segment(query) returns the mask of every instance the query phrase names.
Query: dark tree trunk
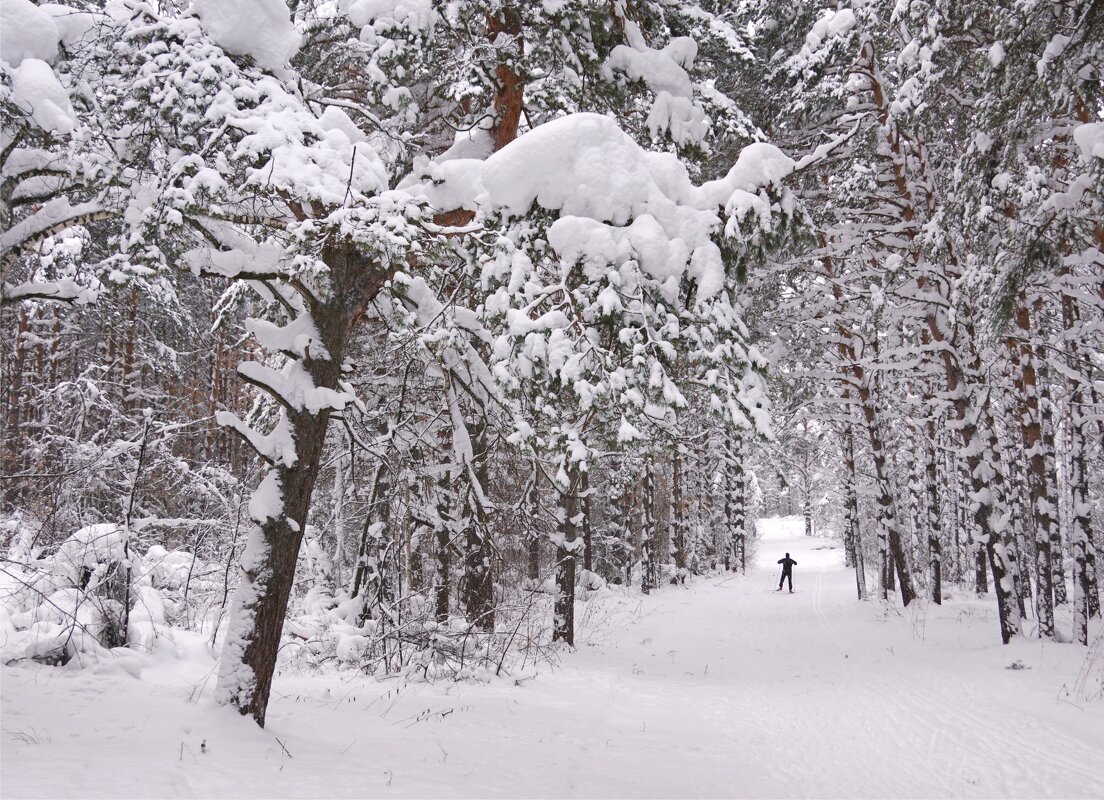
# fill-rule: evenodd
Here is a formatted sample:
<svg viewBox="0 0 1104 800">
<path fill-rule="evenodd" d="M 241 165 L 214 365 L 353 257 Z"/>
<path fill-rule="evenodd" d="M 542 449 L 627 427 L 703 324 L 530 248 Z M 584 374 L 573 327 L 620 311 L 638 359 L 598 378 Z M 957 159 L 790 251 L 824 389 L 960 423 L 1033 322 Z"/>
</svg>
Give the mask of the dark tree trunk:
<svg viewBox="0 0 1104 800">
<path fill-rule="evenodd" d="M 527 512 L 529 528 L 526 532 L 527 576 L 530 581 L 535 582 L 540 580 L 540 532 L 537 525 L 537 520 L 539 512 L 539 472 L 534 463 L 532 481 L 526 501 Z"/>
<path fill-rule="evenodd" d="M 1047 536 L 1049 543 L 1045 549 L 1049 557 L 1050 582 L 1055 605 L 1062 605 L 1068 603 L 1068 598 L 1063 561 L 1063 546 L 1060 527 L 1057 516 L 1057 502 L 1058 492 L 1055 477 L 1057 473 L 1054 416 L 1047 371 L 1041 363 L 1038 372 L 1038 388 L 1040 412 L 1040 448 L 1043 454 L 1043 473 L 1041 477 L 1045 487 L 1042 491 L 1042 496 L 1053 501 L 1055 505 L 1048 510 L 1051 523 L 1048 527 Z"/>
<path fill-rule="evenodd" d="M 857 384 L 860 409 L 863 415 L 870 442 L 872 459 L 875 469 L 876 500 L 878 507 L 878 527 L 879 547 L 882 558 L 882 577 L 883 599 L 888 599 L 888 591 L 894 590 L 894 575 L 890 572 L 895 566 L 902 602 L 906 607 L 915 596 L 911 576 L 908 569 L 900 529 L 894 492 L 890 478 L 882 433 L 882 426 L 869 378 L 860 366 L 856 365 L 852 368 Z"/>
<path fill-rule="evenodd" d="M 238 625 L 247 624 L 237 629 L 232 624 L 223 655 L 224 667 L 220 674 L 220 688 L 226 693 L 225 698 L 244 715 L 249 714 L 263 728 L 288 603 L 294 580 L 296 564 L 329 418 L 328 411 L 317 415 L 303 414 L 290 415 L 299 459 L 293 467 L 278 467 L 275 472 L 284 497 L 284 512 L 275 518 L 270 517 L 259 525 L 260 548 L 251 547 L 241 556 L 242 583 L 235 598 Z M 237 670 L 246 674 L 231 675 L 225 670 L 236 662 Z"/>
<path fill-rule="evenodd" d="M 557 590 L 554 613 L 553 641 L 563 641 L 570 645 L 574 645 L 575 629 L 576 543 L 578 532 L 575 520 L 577 512 L 581 473 L 578 468 L 573 466 L 569 471 L 569 485 L 561 495 L 561 506 L 563 519 L 560 525 L 560 534 L 561 542 L 557 552 L 557 570 L 556 574 Z"/>
<path fill-rule="evenodd" d="M 1070 339 L 1065 344 L 1068 361 L 1069 431 L 1070 466 L 1069 475 L 1071 510 L 1069 539 L 1073 558 L 1073 634 L 1078 643 L 1088 646 L 1088 620 L 1094 613 L 1092 597 L 1097 590 L 1092 574 L 1095 569 L 1095 554 L 1092 547 L 1092 506 L 1090 501 L 1087 450 L 1088 444 L 1090 396 L 1084 379 L 1077 374 L 1077 364 L 1084 361 L 1077 341 Z M 1068 330 L 1074 328 L 1081 318 L 1072 296 L 1064 295 L 1062 299 L 1064 325 Z M 1099 598 L 1097 593 L 1094 610 L 1099 614 Z"/>
<path fill-rule="evenodd" d="M 435 616 L 438 623 L 447 621 L 450 611 L 450 586 L 452 538 L 452 532 L 449 525 L 450 515 L 449 501 L 450 481 L 447 474 L 438 485 L 437 511 L 433 529 L 435 569 L 434 567 L 434 579 Z"/>
<path fill-rule="evenodd" d="M 472 486 L 468 493 L 468 505 L 466 517 L 466 537 L 464 591 L 464 605 L 469 621 L 478 628 L 485 631 L 494 631 L 495 615 L 493 574 L 493 545 L 484 507 L 481 499 L 488 484 L 486 422 L 480 421 L 472 438 L 474 447 L 472 471 L 477 486 Z"/>
<path fill-rule="evenodd" d="M 379 584 L 382 566 L 380 558 L 380 541 L 378 530 L 384 523 L 385 515 L 378 510 L 379 498 L 387 495 L 389 480 L 385 465 L 381 462 L 377 466 L 373 476 L 367 503 L 368 511 L 365 516 L 358 548 L 358 553 L 351 594 L 352 597 L 357 597 L 367 587 L 368 597 L 365 601 L 365 610 L 369 610 L 374 594 L 370 588 L 373 583 Z"/>
<path fill-rule="evenodd" d="M 988 594 L 988 582 L 986 560 L 986 552 L 983 543 L 977 543 L 975 546 L 975 588 L 976 594 L 980 597 Z"/>
<path fill-rule="evenodd" d="M 656 541 L 655 508 L 656 496 L 654 472 L 651 457 L 645 460 L 645 469 L 643 479 L 641 546 L 641 589 L 644 594 L 649 594 L 657 585 L 656 565 L 654 549 Z"/>
<path fill-rule="evenodd" d="M 746 573 L 746 529 L 747 525 L 746 504 L 746 479 L 744 459 L 744 432 L 737 430 L 730 430 L 726 436 L 724 454 L 725 517 L 728 529 L 728 543 L 725 555 L 726 569 L 740 569 L 742 573 Z"/>
<path fill-rule="evenodd" d="M 680 571 L 685 570 L 687 564 L 685 507 L 683 493 L 683 467 L 682 458 L 676 445 L 672 458 L 672 513 L 673 553 L 676 570 Z"/>
<path fill-rule="evenodd" d="M 593 571 L 594 561 L 594 547 L 592 527 L 590 518 L 591 512 L 591 499 L 589 485 L 589 473 L 583 472 L 580 479 L 580 488 L 583 516 L 582 522 L 583 550 L 583 569 L 589 573 Z"/>
<path fill-rule="evenodd" d="M 866 583 L 858 504 L 857 481 L 852 424 L 847 422 L 843 438 L 845 466 L 846 498 L 846 521 L 848 553 L 852 566 L 854 567 L 858 599 L 862 600 L 866 598 Z"/>
<path fill-rule="evenodd" d="M 257 526 L 241 559 L 242 573 L 220 666 L 218 686 L 219 698 L 235 706 L 242 715 L 250 715 L 263 728 L 289 598 L 293 586 L 296 564 L 332 410 L 328 406 L 315 412 L 305 407 L 296 408 L 273 387 L 245 378 L 281 403 L 295 444 L 295 460 L 290 466 L 283 459 L 269 464 L 266 481 L 274 481 L 280 495 L 283 504 L 265 503 L 252 510 Z M 300 361 L 317 389 L 337 390 L 344 354 L 353 327 L 392 273 L 344 245 L 323 247 L 322 260 L 330 267 L 331 283 L 329 300 L 307 295 L 303 296 L 321 340 L 319 348 L 308 349 Z"/>
<path fill-rule="evenodd" d="M 927 458 L 925 474 L 927 501 L 927 520 L 931 586 L 931 596 L 934 603 L 940 605 L 942 601 L 942 540 L 939 483 L 938 453 L 934 420 L 929 420 L 927 427 L 927 445 L 926 450 Z"/>
<path fill-rule="evenodd" d="M 1040 637 L 1054 638 L 1054 591 L 1051 557 L 1052 528 L 1056 528 L 1058 522 L 1052 511 L 1057 509 L 1057 498 L 1047 494 L 1052 482 L 1047 477 L 1047 465 L 1054 462 L 1054 455 L 1045 451 L 1050 442 L 1043 434 L 1043 423 L 1035 349 L 1030 340 L 1032 324 L 1030 312 L 1022 299 L 1013 316 L 1022 338 L 1020 342 L 1010 341 L 1009 345 L 1018 364 L 1014 385 L 1022 399 L 1019 407 L 1020 417 L 1020 436 L 1026 460 L 1028 511 L 1035 549 L 1034 570 L 1036 581 L 1036 615 Z"/>
</svg>

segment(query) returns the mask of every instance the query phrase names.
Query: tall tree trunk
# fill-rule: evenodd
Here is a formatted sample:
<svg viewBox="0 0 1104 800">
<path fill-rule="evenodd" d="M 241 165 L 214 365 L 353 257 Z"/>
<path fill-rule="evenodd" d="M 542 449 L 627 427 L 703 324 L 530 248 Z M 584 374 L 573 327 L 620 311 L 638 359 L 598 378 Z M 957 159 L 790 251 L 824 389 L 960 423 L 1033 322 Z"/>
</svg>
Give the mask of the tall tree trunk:
<svg viewBox="0 0 1104 800">
<path fill-rule="evenodd" d="M 297 355 L 303 378 L 313 384 L 315 403 L 310 407 L 283 392 L 284 376 L 254 361 L 238 367 L 243 379 L 270 395 L 280 406 L 281 441 L 293 441 L 293 452 L 279 451 L 233 414 L 220 414 L 219 422 L 229 426 L 255 449 L 267 466 L 265 476 L 250 502 L 250 515 L 256 524 L 241 558 L 241 578 L 234 600 L 218 675 L 218 698 L 264 725 L 285 615 L 293 584 L 297 559 L 332 410 L 344 407 L 347 398 L 337 392 L 346 345 L 354 325 L 390 276 L 389 272 L 344 244 L 324 246 L 321 256 L 330 269 L 331 295 L 325 300 L 305 293 L 303 297 L 320 338 Z"/>
<path fill-rule="evenodd" d="M 657 585 L 657 569 L 654 550 L 656 542 L 656 492 L 654 468 L 651 456 L 645 458 L 642 492 L 641 559 L 641 589 L 644 594 L 649 594 Z"/>
<path fill-rule="evenodd" d="M 859 385 L 860 407 L 862 411 L 870 443 L 872 459 L 875 469 L 876 502 L 878 506 L 878 539 L 882 565 L 882 599 L 888 599 L 888 594 L 894 577 L 891 571 L 895 565 L 899 580 L 902 603 L 907 606 L 915 596 L 907 566 L 897 516 L 896 501 L 889 474 L 888 465 L 882 438 L 882 424 L 869 385 Z"/>
<path fill-rule="evenodd" d="M 22 426 L 25 413 L 25 404 L 23 395 L 26 369 L 26 355 L 29 342 L 28 337 L 30 326 L 29 317 L 26 307 L 20 307 L 17 319 L 17 327 L 14 339 L 11 343 L 13 354 L 7 380 L 8 385 L 5 398 L 7 407 L 7 427 L 4 438 L 4 472 L 9 476 L 24 471 L 23 449 L 25 444 L 23 440 Z M 17 505 L 20 489 L 20 481 L 5 481 L 4 500 L 11 505 Z"/>
<path fill-rule="evenodd" d="M 580 479 L 580 499 L 582 503 L 582 512 L 583 516 L 581 525 L 583 541 L 583 568 L 588 574 L 593 571 L 594 561 L 594 550 L 593 533 L 591 521 L 591 494 L 589 484 L 589 472 L 582 472 Z"/>
<path fill-rule="evenodd" d="M 135 355 L 137 335 L 137 325 L 139 298 L 137 287 L 132 285 L 129 300 L 129 310 L 127 324 L 127 333 L 123 348 L 122 379 L 121 384 L 123 409 L 130 412 L 134 407 L 135 391 L 137 387 L 139 375 L 135 371 Z"/>
<path fill-rule="evenodd" d="M 982 597 L 988 593 L 988 584 L 986 554 L 985 548 L 983 542 L 978 542 L 974 544 L 975 574 L 975 592 L 978 597 Z"/>
<path fill-rule="evenodd" d="M 672 456 L 672 503 L 671 507 L 672 521 L 672 547 L 677 576 L 681 576 L 687 565 L 687 542 L 686 519 L 683 485 L 683 461 L 677 443 Z"/>
<path fill-rule="evenodd" d="M 843 438 L 845 469 L 846 522 L 847 540 L 851 563 L 854 567 L 858 600 L 867 599 L 865 572 L 858 504 L 857 474 L 854 450 L 853 424 L 849 420 L 845 425 Z"/>
<path fill-rule="evenodd" d="M 1006 454 L 1005 470 L 1008 476 L 1009 489 L 1007 502 L 1009 518 L 1008 522 L 1015 544 L 1015 556 L 1011 561 L 1013 581 L 1019 614 L 1021 618 L 1027 618 L 1027 608 L 1030 602 L 1030 585 L 1024 565 L 1024 537 L 1025 512 L 1022 499 L 1024 486 L 1026 479 L 1021 473 L 1021 465 L 1016 453 L 1011 452 L 1004 440 L 1001 450 Z"/>
<path fill-rule="evenodd" d="M 1007 498 L 999 445 L 992 421 L 988 393 L 981 371 L 981 360 L 975 345 L 977 339 L 968 308 L 962 308 L 957 322 L 950 324 L 942 310 L 949 302 L 927 303 L 926 323 L 931 338 L 943 360 L 948 394 L 956 413 L 955 425 L 967 464 L 974 524 L 985 548 L 994 583 L 1002 641 L 1007 643 L 1022 630 L 1015 589 L 1015 544 L 1008 530 Z M 908 138 L 901 130 L 884 87 L 873 38 L 867 35 L 861 43 L 860 60 L 867 72 L 864 90 L 869 90 L 881 123 L 880 132 L 893 186 L 898 196 L 902 226 L 894 235 L 909 242 L 908 256 L 917 272 L 917 286 L 946 300 L 950 284 L 950 269 L 958 262 L 951 246 L 939 275 L 929 271 L 923 259 L 923 248 L 914 243 L 921 230 L 921 210 L 934 220 L 939 211 L 926 171 L 927 167 L 922 147 Z M 918 172 L 927 209 L 922 208 L 922 198 L 915 193 L 909 170 L 913 164 Z M 966 332 L 965 351 L 959 343 L 957 333 Z M 928 278 L 936 277 L 935 286 L 928 286 Z"/>
<path fill-rule="evenodd" d="M 1067 335 L 1065 342 L 1067 365 L 1067 387 L 1069 399 L 1069 479 L 1071 499 L 1070 533 L 1069 537 L 1074 564 L 1073 585 L 1073 604 L 1074 638 L 1082 645 L 1088 645 L 1088 620 L 1091 615 L 1090 598 L 1096 587 L 1091 578 L 1090 559 L 1092 552 L 1092 507 L 1089 494 L 1089 480 L 1086 456 L 1090 417 L 1086 410 L 1091 408 L 1091 398 L 1084 379 L 1080 374 L 1080 365 L 1083 360 L 1077 340 Z M 1080 322 L 1080 314 L 1072 296 L 1064 294 L 1062 300 L 1064 326 L 1067 331 L 1075 330 Z"/>
<path fill-rule="evenodd" d="M 939 606 L 942 601 L 942 541 L 939 482 L 938 453 L 936 428 L 934 418 L 927 421 L 926 461 L 924 478 L 927 497 L 926 507 L 927 511 L 926 520 L 930 566 L 930 588 L 932 601 Z"/>
<path fill-rule="evenodd" d="M 1046 487 L 1043 491 L 1045 507 L 1050 521 L 1047 531 L 1049 543 L 1047 549 L 1050 559 L 1049 567 L 1051 574 L 1050 580 L 1055 606 L 1067 604 L 1068 599 L 1063 560 L 1063 545 L 1059 521 L 1058 506 L 1056 427 L 1054 415 L 1054 405 L 1049 380 L 1049 372 L 1044 361 L 1038 361 L 1037 373 L 1040 414 L 1040 439 L 1039 446 L 1043 454 L 1044 464 L 1041 479 Z"/>
<path fill-rule="evenodd" d="M 450 614 L 450 580 L 452 563 L 451 559 L 452 549 L 451 509 L 450 504 L 452 482 L 447 471 L 438 482 L 436 493 L 436 512 L 433 522 L 434 552 L 434 581 L 435 617 L 438 622 L 446 622 Z"/>
<path fill-rule="evenodd" d="M 389 483 L 385 464 L 381 461 L 374 471 L 366 505 L 367 511 L 362 528 L 351 593 L 352 597 L 358 597 L 363 589 L 369 592 L 365 602 L 365 610 L 369 611 L 372 600 L 378 599 L 378 584 L 375 594 L 366 587 L 378 582 L 380 569 L 379 554 L 379 532 L 385 524 L 385 515 L 378 510 L 382 505 L 379 498 L 387 494 Z"/>
<path fill-rule="evenodd" d="M 1047 446 L 1054 442 L 1044 438 L 1036 355 L 1032 340 L 1032 320 L 1025 301 L 1022 297 L 1014 313 L 1014 321 L 1020 333 L 1020 342 L 1008 340 L 1019 369 L 1014 380 L 1014 386 L 1021 399 L 1020 408 L 1020 436 L 1026 461 L 1028 504 L 1035 550 L 1036 612 L 1039 636 L 1054 639 L 1054 596 L 1051 545 L 1058 523 L 1056 498 L 1047 494 L 1052 484 L 1047 475 L 1048 464 L 1054 464 L 1054 453 L 1047 453 Z"/>
<path fill-rule="evenodd" d="M 540 508 L 539 503 L 539 470 L 535 461 L 532 470 L 532 477 L 525 503 L 527 511 L 528 527 L 526 531 L 527 571 L 527 578 L 535 584 L 540 578 L 540 545 L 541 535 L 537 523 Z"/>
<path fill-rule="evenodd" d="M 975 349 L 969 354 L 968 368 L 964 367 L 953 342 L 946 340 L 940 321 L 930 316 L 929 327 L 935 341 L 941 344 L 948 392 L 957 415 L 952 427 L 957 431 L 966 464 L 973 524 L 985 549 L 997 601 L 1002 642 L 1007 643 L 1022 632 L 1015 581 L 1016 567 L 1016 546 L 1009 529 L 1007 490 L 1001 450 L 993 422 L 987 387 L 983 386 L 980 356 Z M 978 339 L 968 315 L 959 322 L 970 344 Z"/>
<path fill-rule="evenodd" d="M 493 545 L 484 502 L 484 488 L 488 486 L 486 421 L 480 420 L 472 437 L 473 445 L 473 461 L 468 470 L 467 482 L 469 486 L 466 519 L 466 536 L 464 588 L 464 605 L 469 621 L 478 628 L 485 631 L 493 631 L 495 624 L 495 613 L 493 571 Z"/>
<path fill-rule="evenodd" d="M 744 431 L 732 429 L 726 433 L 723 455 L 724 510 L 727 533 L 727 551 L 725 557 L 726 568 L 739 569 L 746 573 L 746 477 L 744 461 Z"/>
<path fill-rule="evenodd" d="M 576 520 L 581 471 L 578 467 L 573 465 L 568 470 L 569 483 L 565 491 L 561 493 L 561 503 L 560 542 L 557 553 L 557 571 L 556 575 L 557 589 L 554 614 L 553 641 L 563 641 L 570 645 L 574 646 L 575 627 L 576 546 L 578 531 Z"/>
</svg>

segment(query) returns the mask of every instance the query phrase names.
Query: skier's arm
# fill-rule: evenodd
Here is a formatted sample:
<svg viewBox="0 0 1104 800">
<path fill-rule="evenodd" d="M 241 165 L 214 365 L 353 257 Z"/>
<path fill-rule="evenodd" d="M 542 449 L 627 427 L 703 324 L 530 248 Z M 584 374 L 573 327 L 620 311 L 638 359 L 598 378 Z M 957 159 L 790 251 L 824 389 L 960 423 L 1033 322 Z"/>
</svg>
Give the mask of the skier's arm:
<svg viewBox="0 0 1104 800">
<path fill-rule="evenodd" d="M 786 559 L 781 559 L 776 562 L 779 564 L 783 564 L 783 563 L 785 560 Z"/>
</svg>

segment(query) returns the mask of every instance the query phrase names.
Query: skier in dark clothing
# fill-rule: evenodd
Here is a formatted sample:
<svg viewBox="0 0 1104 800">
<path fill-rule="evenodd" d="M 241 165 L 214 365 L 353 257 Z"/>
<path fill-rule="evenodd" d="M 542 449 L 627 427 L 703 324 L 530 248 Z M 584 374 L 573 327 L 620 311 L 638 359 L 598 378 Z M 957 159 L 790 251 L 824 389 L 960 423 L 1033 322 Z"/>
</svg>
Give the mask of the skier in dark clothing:
<svg viewBox="0 0 1104 800">
<path fill-rule="evenodd" d="M 776 562 L 782 566 L 782 571 L 778 591 L 781 591 L 784 582 L 789 581 L 789 592 L 793 593 L 792 572 L 792 567 L 798 563 L 792 559 L 787 551 L 784 558 Z"/>
</svg>

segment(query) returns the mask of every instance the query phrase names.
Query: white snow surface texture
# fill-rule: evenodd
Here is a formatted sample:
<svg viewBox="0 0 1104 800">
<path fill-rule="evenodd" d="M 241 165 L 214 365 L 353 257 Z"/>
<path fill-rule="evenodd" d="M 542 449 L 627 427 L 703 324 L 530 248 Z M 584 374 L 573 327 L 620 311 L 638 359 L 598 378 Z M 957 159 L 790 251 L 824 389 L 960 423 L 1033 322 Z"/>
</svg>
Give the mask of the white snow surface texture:
<svg viewBox="0 0 1104 800">
<path fill-rule="evenodd" d="M 772 207 L 762 190 L 792 172 L 795 162 L 772 144 L 756 143 L 746 146 L 726 177 L 694 185 L 684 165 L 673 154 L 645 151 L 610 118 L 590 113 L 576 113 L 539 125 L 485 160 L 458 158 L 422 165 L 424 182 L 408 182 L 406 189 L 439 209 L 467 208 L 516 217 L 526 214 L 534 206 L 560 213 L 548 232 L 548 241 L 562 258 L 600 264 L 619 264 L 635 257 L 645 271 L 660 282 L 688 275 L 697 281 L 699 301 L 711 298 L 723 287 L 724 269 L 719 249 L 712 239 L 722 231 L 733 235 L 746 225 L 769 227 Z"/>
<path fill-rule="evenodd" d="M 45 131 L 69 134 L 76 125 L 75 116 L 67 91 L 50 65 L 58 56 L 58 44 L 63 36 L 49 8 L 41 8 L 26 0 L 0 0 L 0 67 L 11 79 L 11 102 L 30 116 L 34 123 Z"/>
<path fill-rule="evenodd" d="M 252 57 L 260 67 L 275 71 L 281 70 L 299 49 L 301 38 L 294 28 L 288 7 L 284 0 L 193 0 L 191 8 L 199 17 L 202 27 L 213 40 L 227 52 Z"/>
<path fill-rule="evenodd" d="M 356 673 L 278 675 L 265 731 L 212 701 L 214 664 L 201 641 L 178 637 L 176 656 L 160 651 L 144 658 L 140 679 L 108 664 L 84 671 L 37 665 L 2 668 L 4 797 L 887 797 L 1104 797 L 1104 704 L 1072 701 L 1067 694 L 1085 658 L 1084 649 L 1024 639 L 1006 647 L 992 643 L 990 603 L 968 598 L 909 614 L 854 600 L 854 574 L 843 567 L 838 543 L 800 536 L 797 518 L 764 524 L 760 564 L 745 576 L 714 575 L 686 588 L 666 588 L 644 599 L 636 592 L 589 601 L 580 608 L 581 646 L 562 655 L 560 665 L 521 682 L 406 684 L 363 677 Z M 795 594 L 777 593 L 777 560 L 787 550 L 796 559 Z"/>
</svg>

